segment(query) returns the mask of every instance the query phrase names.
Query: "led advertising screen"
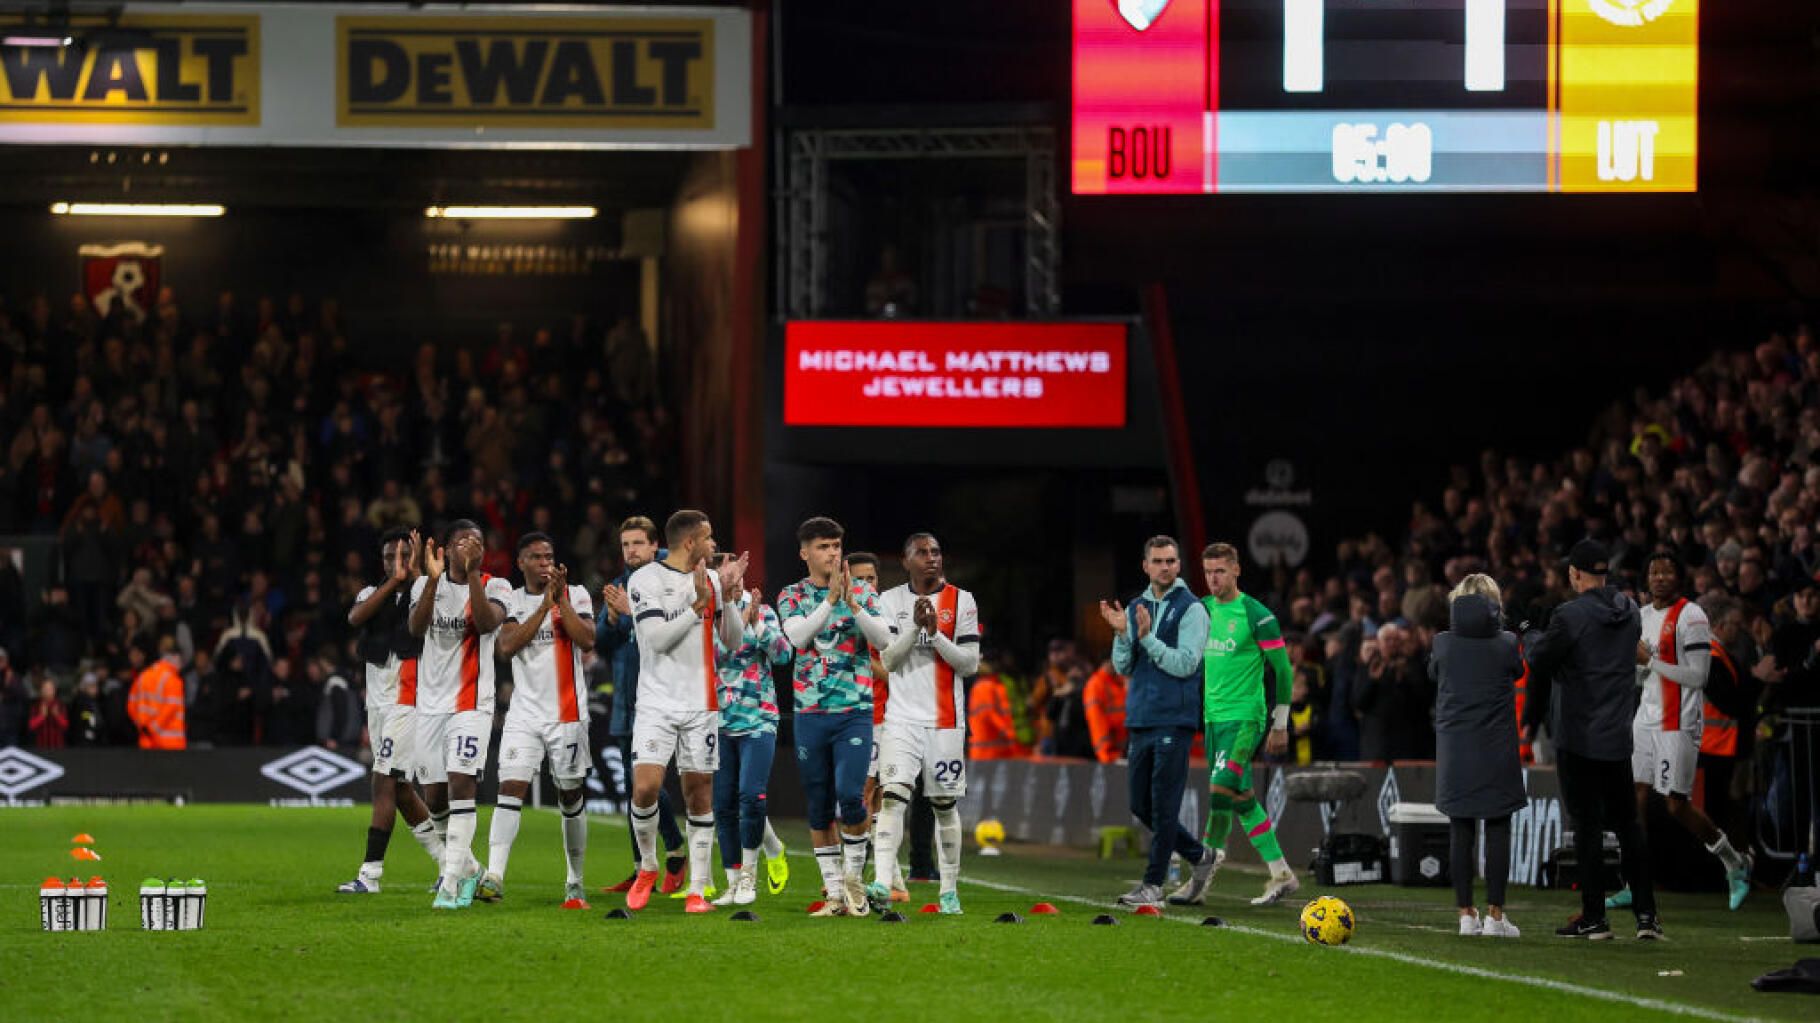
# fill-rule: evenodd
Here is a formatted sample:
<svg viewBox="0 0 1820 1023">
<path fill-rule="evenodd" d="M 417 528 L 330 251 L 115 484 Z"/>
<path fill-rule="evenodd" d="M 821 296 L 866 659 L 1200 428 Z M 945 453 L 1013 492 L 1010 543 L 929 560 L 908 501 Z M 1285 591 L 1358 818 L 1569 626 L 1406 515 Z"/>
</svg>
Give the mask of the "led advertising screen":
<svg viewBox="0 0 1820 1023">
<path fill-rule="evenodd" d="M 784 425 L 789 426 L 1044 428 L 1124 428 L 1127 414 L 1127 325 L 1116 323 L 1001 323 L 882 321 L 792 321 L 785 326 Z"/>
<path fill-rule="evenodd" d="M 1205 194 L 1225 192 L 1457 191 L 1498 192 L 1684 192 L 1696 190 L 1698 0 L 1074 0 L 1072 191 L 1077 194 Z"/>
</svg>

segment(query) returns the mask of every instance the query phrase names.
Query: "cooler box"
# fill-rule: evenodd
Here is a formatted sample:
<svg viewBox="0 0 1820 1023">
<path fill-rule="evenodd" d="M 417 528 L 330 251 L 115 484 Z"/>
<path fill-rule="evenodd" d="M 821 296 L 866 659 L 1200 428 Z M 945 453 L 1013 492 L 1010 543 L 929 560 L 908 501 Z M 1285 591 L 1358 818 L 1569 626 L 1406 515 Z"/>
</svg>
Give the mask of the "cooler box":
<svg viewBox="0 0 1820 1023">
<path fill-rule="evenodd" d="M 1401 886 L 1450 887 L 1449 857 L 1450 849 L 1449 820 L 1431 804 L 1398 802 L 1387 813 L 1390 831 L 1390 856 L 1392 881 Z"/>
</svg>

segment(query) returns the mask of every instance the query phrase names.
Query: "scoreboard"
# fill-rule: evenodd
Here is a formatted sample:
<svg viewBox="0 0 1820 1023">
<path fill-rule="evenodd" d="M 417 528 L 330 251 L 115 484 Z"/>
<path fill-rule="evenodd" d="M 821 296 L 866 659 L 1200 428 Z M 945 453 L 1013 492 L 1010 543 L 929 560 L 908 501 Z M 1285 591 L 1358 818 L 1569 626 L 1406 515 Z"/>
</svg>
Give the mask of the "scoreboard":
<svg viewBox="0 0 1820 1023">
<path fill-rule="evenodd" d="M 1203 194 L 1223 192 L 1465 191 L 1492 192 L 1684 192 L 1696 189 L 1699 0 L 1073 0 L 1072 190 L 1076 194 Z"/>
</svg>

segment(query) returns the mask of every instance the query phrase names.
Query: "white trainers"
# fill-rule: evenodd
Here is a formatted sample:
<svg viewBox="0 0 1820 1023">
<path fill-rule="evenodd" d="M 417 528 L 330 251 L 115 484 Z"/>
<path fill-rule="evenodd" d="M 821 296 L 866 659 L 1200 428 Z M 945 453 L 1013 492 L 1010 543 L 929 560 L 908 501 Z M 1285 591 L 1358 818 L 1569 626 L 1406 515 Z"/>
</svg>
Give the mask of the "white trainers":
<svg viewBox="0 0 1820 1023">
<path fill-rule="evenodd" d="M 1483 933 L 1481 919 L 1475 910 L 1470 910 L 1459 917 L 1459 934 L 1463 937 L 1474 937 L 1479 936 Z M 1489 922 L 1488 918 L 1485 922 Z"/>
<path fill-rule="evenodd" d="M 1249 901 L 1252 906 L 1262 906 L 1275 904 L 1285 897 L 1299 891 L 1299 882 L 1292 871 L 1272 876 L 1260 896 Z"/>
<path fill-rule="evenodd" d="M 1200 863 L 1194 866 L 1190 879 L 1168 896 L 1167 904 L 1180 906 L 1204 904 L 1207 888 L 1226 856 L 1225 849 L 1209 850 Z"/>
<path fill-rule="evenodd" d="M 1485 937 L 1516 938 L 1520 937 L 1520 930 L 1506 916 L 1502 918 L 1492 918 L 1488 916 L 1484 920 L 1480 934 Z"/>
<path fill-rule="evenodd" d="M 864 884 L 858 879 L 849 877 L 844 880 L 839 894 L 844 897 L 848 916 L 867 917 L 871 911 Z M 835 894 L 831 893 L 831 898 L 836 898 Z"/>
<path fill-rule="evenodd" d="M 741 868 L 736 883 L 731 891 L 732 899 L 732 904 L 743 906 L 755 904 L 756 898 L 756 864 L 747 864 Z"/>
</svg>

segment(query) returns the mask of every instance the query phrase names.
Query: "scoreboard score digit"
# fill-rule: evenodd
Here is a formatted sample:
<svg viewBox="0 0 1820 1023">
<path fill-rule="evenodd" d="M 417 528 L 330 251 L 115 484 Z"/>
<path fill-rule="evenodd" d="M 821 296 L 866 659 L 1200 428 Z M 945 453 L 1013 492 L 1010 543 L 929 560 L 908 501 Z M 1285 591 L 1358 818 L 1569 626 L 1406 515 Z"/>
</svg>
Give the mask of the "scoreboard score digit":
<svg viewBox="0 0 1820 1023">
<path fill-rule="evenodd" d="M 1074 0 L 1072 190 L 1077 194 L 1386 191 L 1694 191 L 1696 183 L 1698 0 Z"/>
</svg>

